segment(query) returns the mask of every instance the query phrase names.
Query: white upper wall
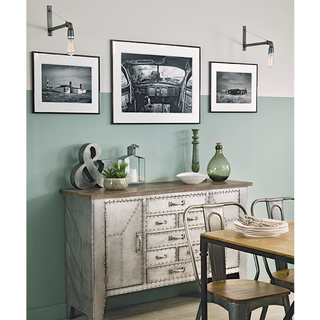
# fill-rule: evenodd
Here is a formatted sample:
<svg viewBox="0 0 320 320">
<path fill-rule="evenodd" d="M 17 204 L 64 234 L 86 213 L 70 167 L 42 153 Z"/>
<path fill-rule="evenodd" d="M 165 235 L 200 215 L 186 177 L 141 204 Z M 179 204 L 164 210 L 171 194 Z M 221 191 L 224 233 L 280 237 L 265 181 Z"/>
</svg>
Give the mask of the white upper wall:
<svg viewBox="0 0 320 320">
<path fill-rule="evenodd" d="M 52 0 L 48 3 L 41 0 L 27 0 L 27 90 L 33 89 L 31 51 L 35 51 L 55 53 L 64 53 L 66 49 L 66 29 L 54 31 L 52 38 L 47 35 L 47 22 L 46 5 L 52 5 L 54 13 L 73 23 L 75 34 L 76 52 L 80 55 L 89 55 L 100 56 L 101 60 L 100 72 L 101 84 L 100 88 L 101 92 L 111 92 L 111 68 L 110 39 L 151 42 L 169 44 L 201 46 L 201 95 L 209 95 L 209 61 L 237 62 L 242 63 L 258 63 L 258 96 L 275 97 L 294 97 L 294 4 L 293 0 L 145 0 Z M 273 41 L 275 50 L 275 67 L 269 70 L 266 66 L 268 46 L 249 47 L 246 51 L 242 51 L 242 29 L 244 25 L 253 33 L 269 40 Z M 248 33 L 247 43 L 264 41 Z M 53 25 L 56 26 L 64 22 L 53 14 Z"/>
</svg>

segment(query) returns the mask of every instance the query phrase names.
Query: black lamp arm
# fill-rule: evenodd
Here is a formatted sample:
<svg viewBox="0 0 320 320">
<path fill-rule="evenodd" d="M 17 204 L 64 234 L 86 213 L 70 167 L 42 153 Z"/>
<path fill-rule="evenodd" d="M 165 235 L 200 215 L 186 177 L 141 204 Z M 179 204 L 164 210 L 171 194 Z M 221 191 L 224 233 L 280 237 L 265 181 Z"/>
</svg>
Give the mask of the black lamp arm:
<svg viewBox="0 0 320 320">
<path fill-rule="evenodd" d="M 248 44 L 244 43 L 243 46 L 244 52 L 245 50 L 245 48 L 248 47 L 262 45 L 268 45 L 273 48 L 273 42 L 268 40 L 264 42 L 250 43 Z"/>
<path fill-rule="evenodd" d="M 52 31 L 53 31 L 64 28 L 64 27 L 68 27 L 68 22 L 65 23 L 54 27 L 52 27 L 48 28 L 48 33 L 52 33 Z"/>
<path fill-rule="evenodd" d="M 72 38 L 74 37 L 74 33 L 73 26 L 71 22 L 68 22 L 64 23 L 64 24 L 53 27 L 48 28 L 48 35 L 51 35 L 52 37 L 52 32 L 59 29 L 66 28 L 64 27 L 68 28 L 68 38 Z"/>
<path fill-rule="evenodd" d="M 67 21 L 63 24 L 53 27 L 52 26 L 52 6 L 47 6 L 47 24 L 48 36 L 52 36 L 52 32 L 59 29 L 66 28 L 64 27 L 68 28 L 68 37 L 74 37 L 74 32 L 72 23 Z"/>
<path fill-rule="evenodd" d="M 273 42 L 268 40 L 267 40 L 263 42 L 249 43 L 248 45 L 246 42 L 246 28 L 247 27 L 243 26 L 243 51 L 247 51 L 246 50 L 247 47 L 263 45 L 269 45 L 269 53 L 273 53 L 274 49 Z"/>
</svg>

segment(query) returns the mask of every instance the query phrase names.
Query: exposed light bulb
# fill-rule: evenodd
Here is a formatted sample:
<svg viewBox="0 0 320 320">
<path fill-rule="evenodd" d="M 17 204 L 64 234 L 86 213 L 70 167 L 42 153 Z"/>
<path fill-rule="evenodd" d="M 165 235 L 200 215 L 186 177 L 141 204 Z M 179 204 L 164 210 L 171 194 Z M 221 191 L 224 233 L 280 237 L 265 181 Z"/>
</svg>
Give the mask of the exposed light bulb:
<svg viewBox="0 0 320 320">
<path fill-rule="evenodd" d="M 267 63 L 267 67 L 271 68 L 274 67 L 274 50 L 273 43 L 271 42 L 269 43 L 268 56 Z"/>
<path fill-rule="evenodd" d="M 72 56 L 73 55 L 75 54 L 75 47 L 74 38 L 68 38 L 67 51 L 68 54 Z"/>
<path fill-rule="evenodd" d="M 72 56 L 73 55 L 75 54 L 74 34 L 74 32 L 73 28 L 72 23 L 66 21 L 66 26 L 68 27 L 67 38 L 68 38 L 67 53 Z"/>
<path fill-rule="evenodd" d="M 274 53 L 270 53 L 269 55 L 268 53 L 267 66 L 267 67 L 271 68 L 274 67 Z"/>
</svg>

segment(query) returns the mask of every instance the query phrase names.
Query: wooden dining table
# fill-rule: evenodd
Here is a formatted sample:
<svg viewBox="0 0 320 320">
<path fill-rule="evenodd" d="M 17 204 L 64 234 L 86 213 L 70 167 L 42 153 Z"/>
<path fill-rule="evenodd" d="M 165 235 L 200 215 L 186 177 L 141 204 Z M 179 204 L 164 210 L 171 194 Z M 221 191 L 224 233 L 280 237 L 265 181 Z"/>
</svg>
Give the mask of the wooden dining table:
<svg viewBox="0 0 320 320">
<path fill-rule="evenodd" d="M 202 233 L 200 237 L 201 265 L 201 288 L 202 310 L 202 319 L 207 320 L 207 265 L 208 243 L 212 243 L 224 247 L 226 247 L 261 256 L 292 264 L 294 264 L 294 221 L 288 223 L 289 227 L 289 231 L 283 234 L 281 234 L 275 237 L 246 237 L 241 233 L 237 232 L 233 229 L 221 230 Z M 291 309 L 287 315 L 293 311 L 293 304 Z"/>
</svg>

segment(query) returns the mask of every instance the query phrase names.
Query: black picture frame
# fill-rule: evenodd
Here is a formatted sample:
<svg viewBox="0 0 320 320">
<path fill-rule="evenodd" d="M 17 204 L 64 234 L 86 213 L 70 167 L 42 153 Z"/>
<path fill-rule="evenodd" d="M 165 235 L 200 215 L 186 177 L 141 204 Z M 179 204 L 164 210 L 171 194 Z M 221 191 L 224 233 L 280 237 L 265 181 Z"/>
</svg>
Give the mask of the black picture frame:
<svg viewBox="0 0 320 320">
<path fill-rule="evenodd" d="M 200 123 L 200 47 L 142 42 L 111 40 L 111 53 L 112 59 L 111 63 L 112 75 L 112 124 L 173 124 Z"/>
<path fill-rule="evenodd" d="M 64 113 L 87 114 L 100 114 L 100 57 L 94 56 L 75 55 L 71 56 L 64 54 L 40 52 L 32 51 L 33 71 L 34 98 L 33 109 L 33 113 Z"/>
<path fill-rule="evenodd" d="M 209 61 L 209 81 L 210 103 L 209 112 L 213 113 L 218 112 L 228 112 L 233 113 L 242 112 L 257 113 L 257 100 L 258 78 L 258 64 L 241 63 L 221 62 Z"/>
</svg>

